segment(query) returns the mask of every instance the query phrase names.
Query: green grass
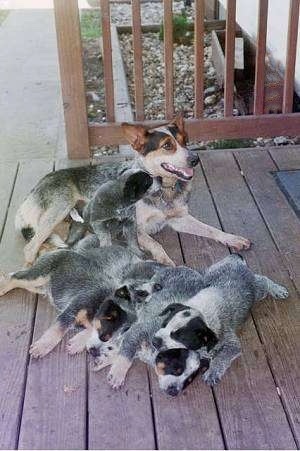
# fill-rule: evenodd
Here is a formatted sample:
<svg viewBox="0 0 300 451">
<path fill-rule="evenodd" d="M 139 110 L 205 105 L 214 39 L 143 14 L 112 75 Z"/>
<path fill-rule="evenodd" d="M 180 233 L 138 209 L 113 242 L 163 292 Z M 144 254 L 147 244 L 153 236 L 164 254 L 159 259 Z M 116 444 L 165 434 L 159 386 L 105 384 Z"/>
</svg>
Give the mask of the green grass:
<svg viewBox="0 0 300 451">
<path fill-rule="evenodd" d="M 0 10 L 0 26 L 4 20 L 5 20 L 9 13 L 9 10 Z"/>
<path fill-rule="evenodd" d="M 92 39 L 96 39 L 100 37 L 102 33 L 101 32 L 100 10 L 83 10 L 81 16 L 81 32 L 82 38 L 87 40 Z"/>
<path fill-rule="evenodd" d="M 178 44 L 191 45 L 193 40 L 193 33 L 189 29 L 189 23 L 186 15 L 184 10 L 179 14 L 173 14 L 173 38 L 174 42 Z M 163 21 L 160 28 L 159 36 L 160 40 L 164 41 L 164 26 Z"/>
</svg>

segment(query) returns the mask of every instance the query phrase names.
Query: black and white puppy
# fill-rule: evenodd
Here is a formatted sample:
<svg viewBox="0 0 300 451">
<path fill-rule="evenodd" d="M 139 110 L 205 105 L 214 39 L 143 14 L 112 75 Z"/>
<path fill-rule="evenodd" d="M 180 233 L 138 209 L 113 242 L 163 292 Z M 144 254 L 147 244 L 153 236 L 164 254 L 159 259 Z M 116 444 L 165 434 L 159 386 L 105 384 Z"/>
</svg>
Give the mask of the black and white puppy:
<svg viewBox="0 0 300 451">
<path fill-rule="evenodd" d="M 254 273 L 249 269 L 242 257 L 237 254 L 233 254 L 213 265 L 205 272 L 203 281 L 206 287 L 185 303 L 178 303 L 169 306 L 160 314 L 165 318 L 161 328 L 156 333 L 153 339 L 153 345 L 162 353 L 173 348 L 182 348 L 197 351 L 202 355 L 208 355 L 210 362 L 209 368 L 203 375 L 204 381 L 211 385 L 217 384 L 231 364 L 241 353 L 241 347 L 237 332 L 244 323 L 253 304 L 269 295 L 276 299 L 284 299 L 288 297 L 288 292 L 286 288 L 274 282 L 268 278 Z"/>
</svg>

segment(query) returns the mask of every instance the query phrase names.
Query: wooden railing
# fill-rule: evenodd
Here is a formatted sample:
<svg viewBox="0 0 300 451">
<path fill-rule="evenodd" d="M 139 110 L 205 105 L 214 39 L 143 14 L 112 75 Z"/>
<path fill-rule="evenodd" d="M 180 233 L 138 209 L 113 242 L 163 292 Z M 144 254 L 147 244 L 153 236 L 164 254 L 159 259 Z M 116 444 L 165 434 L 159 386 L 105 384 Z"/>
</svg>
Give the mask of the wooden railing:
<svg viewBox="0 0 300 451">
<path fill-rule="evenodd" d="M 226 24 L 225 62 L 224 85 L 224 117 L 219 119 L 203 119 L 204 87 L 204 33 L 206 26 L 204 18 L 205 0 L 195 0 L 194 48 L 195 52 L 195 105 L 194 118 L 187 120 L 187 130 L 191 139 L 212 140 L 212 139 L 270 137 L 281 135 L 300 135 L 300 113 L 292 113 L 299 14 L 299 0 L 285 0 L 289 9 L 289 16 L 286 63 L 284 80 L 282 114 L 263 114 L 264 106 L 265 65 L 268 7 L 268 0 L 259 0 L 257 44 L 254 91 L 254 115 L 233 117 L 234 95 L 234 71 L 236 16 L 236 0 L 228 0 Z M 60 70 L 66 129 L 68 153 L 70 158 L 88 158 L 90 146 L 126 144 L 120 125 L 115 121 L 110 9 L 110 0 L 98 0 L 101 8 L 103 47 L 103 66 L 107 123 L 88 124 L 83 69 L 79 16 L 77 0 L 54 0 Z M 132 0 L 132 24 L 134 59 L 135 97 L 136 120 L 150 126 L 159 125 L 161 121 L 144 121 L 144 104 L 141 15 L 140 8 L 140 0 Z M 172 0 L 164 0 L 164 31 L 165 115 L 166 119 L 172 118 L 174 113 L 174 88 L 172 9 Z"/>
</svg>

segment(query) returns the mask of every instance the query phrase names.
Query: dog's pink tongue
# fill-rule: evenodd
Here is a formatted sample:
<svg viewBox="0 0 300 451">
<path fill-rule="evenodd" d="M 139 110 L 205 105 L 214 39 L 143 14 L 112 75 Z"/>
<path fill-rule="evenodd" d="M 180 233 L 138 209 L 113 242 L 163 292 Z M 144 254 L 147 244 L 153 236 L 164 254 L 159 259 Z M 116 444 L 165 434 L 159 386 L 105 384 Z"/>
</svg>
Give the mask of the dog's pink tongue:
<svg viewBox="0 0 300 451">
<path fill-rule="evenodd" d="M 180 171 L 186 176 L 184 177 L 193 177 L 194 173 L 194 169 L 192 168 L 186 168 L 182 169 L 181 167 Z"/>
</svg>

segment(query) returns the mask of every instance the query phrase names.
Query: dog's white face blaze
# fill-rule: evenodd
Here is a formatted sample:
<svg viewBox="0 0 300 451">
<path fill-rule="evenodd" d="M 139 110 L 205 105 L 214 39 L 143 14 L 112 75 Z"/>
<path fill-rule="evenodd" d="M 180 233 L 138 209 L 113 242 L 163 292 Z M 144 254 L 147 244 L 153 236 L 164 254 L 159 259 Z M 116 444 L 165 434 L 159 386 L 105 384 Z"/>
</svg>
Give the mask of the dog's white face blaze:
<svg viewBox="0 0 300 451">
<path fill-rule="evenodd" d="M 186 366 L 184 372 L 180 376 L 170 375 L 161 375 L 156 371 L 157 377 L 158 375 L 159 386 L 164 392 L 168 392 L 169 387 L 176 387 L 178 393 L 180 393 L 183 389 L 187 380 L 199 369 L 200 365 L 200 358 L 197 352 L 193 351 L 189 351 L 189 355 L 186 361 Z"/>
<path fill-rule="evenodd" d="M 159 350 L 162 350 L 176 348 L 186 348 L 183 344 L 171 338 L 171 333 L 183 327 L 192 319 L 199 316 L 199 312 L 195 310 L 189 309 L 190 316 L 186 317 L 184 313 L 188 310 L 178 311 L 170 320 L 166 326 L 166 327 L 159 329 L 156 333 L 154 337 L 161 338 L 162 340 L 162 344 Z"/>
<path fill-rule="evenodd" d="M 170 172 L 175 169 L 183 173 L 182 179 L 187 180 L 193 178 L 193 168 L 188 167 L 187 160 L 189 154 L 187 148 L 179 144 L 179 143 L 168 129 L 167 127 L 160 127 L 153 130 L 166 134 L 166 137 L 170 136 L 172 140 L 176 145 L 176 151 L 169 154 L 166 152 L 159 152 L 155 151 L 155 158 L 152 152 L 150 152 L 145 156 L 143 156 L 143 164 L 151 174 L 156 177 L 171 178 L 181 178 L 180 176 Z M 165 166 L 166 170 L 162 167 Z M 167 170 L 168 167 L 171 171 Z"/>
</svg>

